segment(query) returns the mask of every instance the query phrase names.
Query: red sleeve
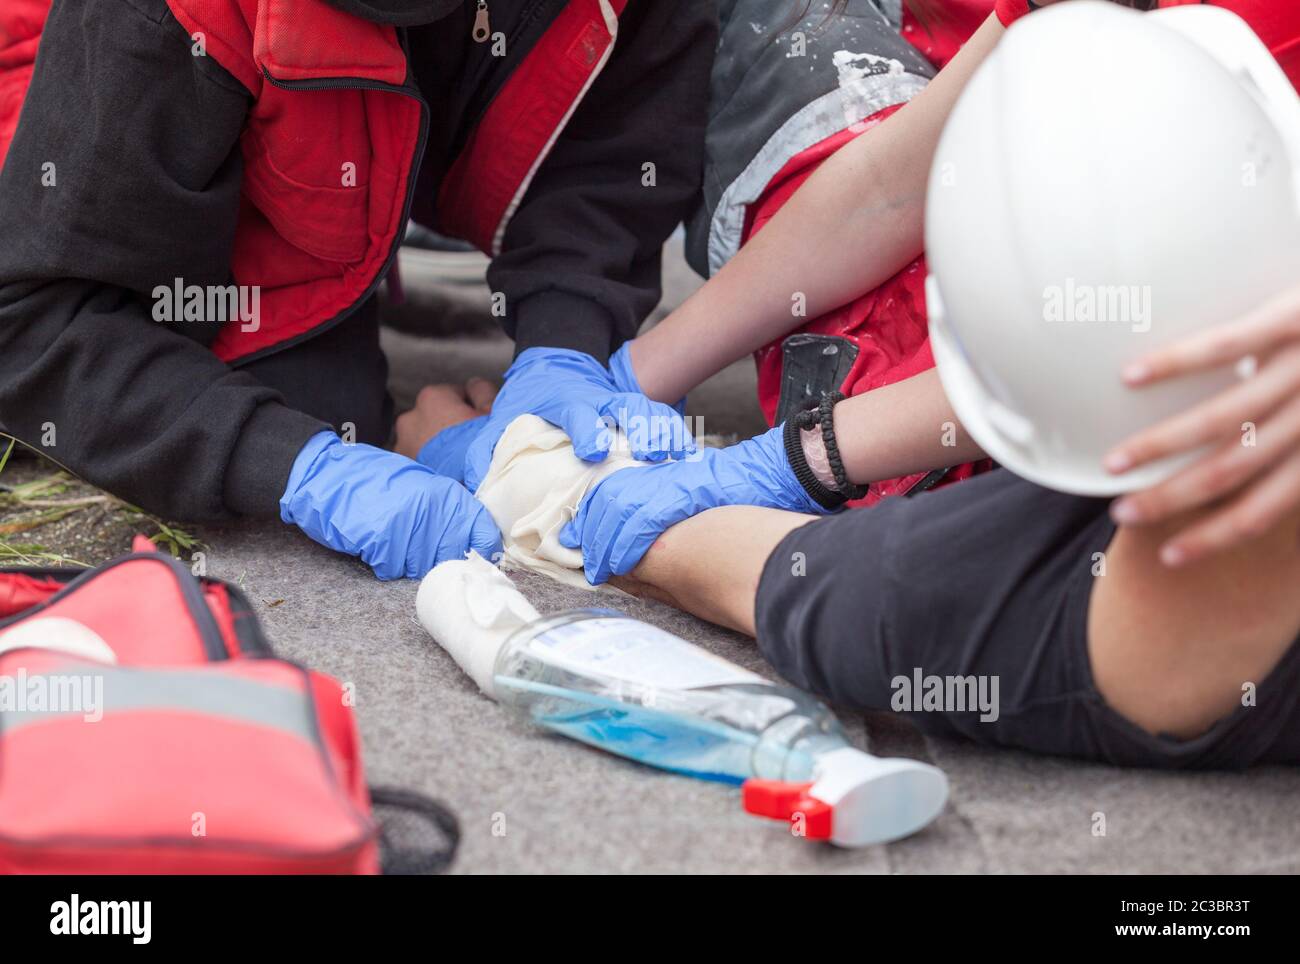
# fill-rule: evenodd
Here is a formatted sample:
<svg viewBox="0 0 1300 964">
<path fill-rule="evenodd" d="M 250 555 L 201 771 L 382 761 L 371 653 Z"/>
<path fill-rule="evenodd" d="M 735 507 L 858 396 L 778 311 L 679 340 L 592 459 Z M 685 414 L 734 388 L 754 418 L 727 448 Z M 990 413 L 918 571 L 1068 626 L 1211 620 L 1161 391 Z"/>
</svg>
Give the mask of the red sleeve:
<svg viewBox="0 0 1300 964">
<path fill-rule="evenodd" d="M 1014 21 L 1027 14 L 1034 8 L 1029 0 L 996 0 L 995 12 L 1000 22 L 1005 26 L 1010 26 Z"/>
<path fill-rule="evenodd" d="M 994 10 L 996 0 L 946 0 L 940 5 L 936 5 L 924 22 L 916 17 L 908 4 L 903 7 L 902 36 L 937 68 L 945 66 Z"/>
</svg>

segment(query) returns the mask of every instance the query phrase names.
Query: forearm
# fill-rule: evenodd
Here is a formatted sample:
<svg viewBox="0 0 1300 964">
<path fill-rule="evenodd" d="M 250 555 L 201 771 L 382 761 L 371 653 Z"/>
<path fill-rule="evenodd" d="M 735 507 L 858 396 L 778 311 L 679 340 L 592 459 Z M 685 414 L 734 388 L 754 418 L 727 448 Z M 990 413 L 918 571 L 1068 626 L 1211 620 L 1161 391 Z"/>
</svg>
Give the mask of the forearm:
<svg viewBox="0 0 1300 964">
<path fill-rule="evenodd" d="M 206 348 L 150 320 L 143 307 L 118 288 L 70 279 L 40 286 L 0 285 L 0 426 L 81 477 L 146 510 L 185 520 L 213 519 L 232 514 L 274 515 L 295 454 L 309 436 L 327 427 L 323 422 L 284 406 L 276 392 L 227 367 Z"/>
<path fill-rule="evenodd" d="M 662 534 L 629 576 L 611 579 L 613 584 L 635 595 L 653 597 L 701 618 L 753 636 L 755 632 L 754 613 L 758 583 L 770 553 L 789 532 L 815 519 L 811 515 L 747 506 L 730 506 L 709 510 L 676 525 Z"/>
<path fill-rule="evenodd" d="M 662 0 L 656 3 L 631 4 L 620 20 L 619 37 L 610 60 L 541 165 L 504 235 L 502 250 L 487 273 L 490 286 L 505 297 L 504 327 L 521 352 L 533 347 L 559 347 L 587 352 L 603 363 L 614 349 L 632 336 L 660 299 L 661 253 L 665 240 L 689 213 L 699 190 L 707 109 L 708 75 L 718 27 L 712 5 L 688 0 Z M 653 187 L 643 181 L 653 171 Z"/>
<path fill-rule="evenodd" d="M 239 219 L 242 161 L 238 147 L 248 113 L 248 92 L 211 57 L 192 57 L 190 37 L 162 0 L 86 0 L 52 6 L 20 120 L 0 174 L 0 424 L 83 478 L 151 511 L 183 519 L 215 518 L 232 513 L 274 515 L 294 456 L 308 436 L 326 426 L 282 404 L 275 392 L 223 364 L 208 348 L 221 323 L 215 320 L 160 322 L 152 317 L 154 286 L 230 284 L 230 258 Z M 49 167 L 48 187 L 38 175 Z"/>
<path fill-rule="evenodd" d="M 797 293 L 808 318 L 823 314 L 882 284 L 920 254 L 923 248 L 923 220 L 926 183 L 940 133 L 959 93 L 1004 32 L 1000 23 L 991 15 L 952 62 L 908 105 L 884 123 L 855 139 L 823 164 L 760 233 L 756 234 L 722 270 L 671 316 L 632 344 L 632 360 L 643 388 L 653 398 L 673 402 L 710 375 L 794 327 L 798 320 L 791 307 Z"/>
<path fill-rule="evenodd" d="M 932 369 L 897 383 L 858 395 L 839 403 L 834 410 L 836 439 L 849 481 L 861 484 L 944 468 L 984 457 L 984 453 L 960 424 L 942 388 L 936 371 Z"/>
</svg>

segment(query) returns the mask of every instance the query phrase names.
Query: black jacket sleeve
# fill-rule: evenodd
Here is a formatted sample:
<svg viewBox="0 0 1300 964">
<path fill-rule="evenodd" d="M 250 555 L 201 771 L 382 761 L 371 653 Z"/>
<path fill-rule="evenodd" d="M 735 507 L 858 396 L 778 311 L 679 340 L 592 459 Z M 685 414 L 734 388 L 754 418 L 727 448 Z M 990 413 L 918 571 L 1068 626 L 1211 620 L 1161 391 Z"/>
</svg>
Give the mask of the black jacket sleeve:
<svg viewBox="0 0 1300 964">
<path fill-rule="evenodd" d="M 515 338 L 518 352 L 537 345 L 583 350 L 602 360 L 633 335 L 660 298 L 661 245 L 696 203 L 701 178 L 710 73 L 717 34 L 716 4 L 702 0 L 658 0 L 628 5 L 612 55 L 539 170 L 503 238 L 502 252 L 489 269 L 489 284 L 506 297 L 506 332 Z M 653 164 L 653 187 L 643 184 L 647 164 Z"/>
<path fill-rule="evenodd" d="M 210 57 L 192 56 L 189 39 L 162 0 L 55 0 L 46 26 L 21 120 L 0 174 L 0 426 L 84 478 L 148 510 L 186 519 L 218 518 L 230 513 L 273 514 L 295 455 L 309 436 L 328 426 L 283 404 L 275 392 L 225 365 L 207 349 L 216 330 L 196 322 L 153 322 L 151 291 L 180 277 L 187 284 L 228 284 L 242 170 L 238 146 L 250 95 Z"/>
</svg>

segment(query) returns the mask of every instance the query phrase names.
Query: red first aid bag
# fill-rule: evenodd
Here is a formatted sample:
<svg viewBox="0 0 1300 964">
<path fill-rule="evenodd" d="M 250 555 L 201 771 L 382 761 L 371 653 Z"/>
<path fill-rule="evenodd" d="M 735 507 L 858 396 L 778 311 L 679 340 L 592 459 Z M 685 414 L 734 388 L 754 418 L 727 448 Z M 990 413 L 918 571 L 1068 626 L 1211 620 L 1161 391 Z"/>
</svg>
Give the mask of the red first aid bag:
<svg viewBox="0 0 1300 964">
<path fill-rule="evenodd" d="M 439 805 L 416 794 L 367 790 L 353 712 L 338 681 L 274 656 L 246 599 L 236 587 L 214 579 L 196 579 L 182 564 L 137 538 L 137 551 L 89 571 L 0 569 L 0 873 L 378 873 L 383 842 L 385 870 L 426 873 L 446 866 L 456 845 L 456 820 Z M 437 847 L 393 846 L 373 814 L 372 803 L 397 808 L 409 828 L 412 810 L 436 831 Z"/>
</svg>

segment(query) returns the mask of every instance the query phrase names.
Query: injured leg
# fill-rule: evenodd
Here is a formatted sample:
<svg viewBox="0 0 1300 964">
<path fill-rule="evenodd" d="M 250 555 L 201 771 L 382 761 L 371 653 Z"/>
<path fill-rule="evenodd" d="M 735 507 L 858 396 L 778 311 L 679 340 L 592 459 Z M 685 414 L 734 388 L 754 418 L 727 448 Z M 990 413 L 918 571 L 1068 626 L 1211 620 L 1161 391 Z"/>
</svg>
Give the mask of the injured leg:
<svg viewBox="0 0 1300 964">
<path fill-rule="evenodd" d="M 1158 563 L 1160 531 L 1114 529 L 1104 502 L 1050 492 L 1000 471 L 953 488 L 824 519 L 744 506 L 709 510 L 666 531 L 620 588 L 663 600 L 701 617 L 756 636 L 765 655 L 790 680 L 831 699 L 869 709 L 893 709 L 918 714 L 917 722 L 1003 744 L 1125 763 L 1177 766 L 1239 766 L 1260 760 L 1300 761 L 1300 598 L 1294 593 L 1300 562 L 1288 524 L 1238 553 L 1174 571 Z M 507 561 L 546 572 L 573 585 L 583 585 L 580 552 L 559 546 L 556 536 L 587 490 L 610 472 L 636 464 L 618 454 L 595 466 L 575 459 L 562 432 L 527 416 L 511 424 L 479 493 L 506 533 Z M 995 713 L 899 703 L 898 680 L 930 678 L 995 683 L 1001 700 Z"/>
<path fill-rule="evenodd" d="M 1237 553 L 1175 571 L 1158 563 L 1162 532 L 1113 529 L 1105 502 L 1056 494 L 1000 471 L 951 489 L 821 520 L 753 507 L 715 509 L 669 529 L 622 587 L 672 603 L 698 616 L 757 636 L 760 649 L 788 679 L 821 695 L 865 709 L 905 711 L 922 727 L 984 741 L 1135 766 L 1237 767 L 1257 762 L 1300 762 L 1300 594 L 1300 560 L 1290 523 Z M 899 697 L 919 680 L 988 684 L 1000 704 L 991 712 L 950 705 L 928 706 Z"/>
<path fill-rule="evenodd" d="M 776 546 L 793 530 L 812 521 L 817 517 L 766 508 L 732 506 L 711 509 L 670 528 L 656 541 L 630 576 L 612 578 L 610 583 L 634 595 L 657 599 L 711 622 L 753 636 L 755 601 L 764 565 Z"/>
</svg>

